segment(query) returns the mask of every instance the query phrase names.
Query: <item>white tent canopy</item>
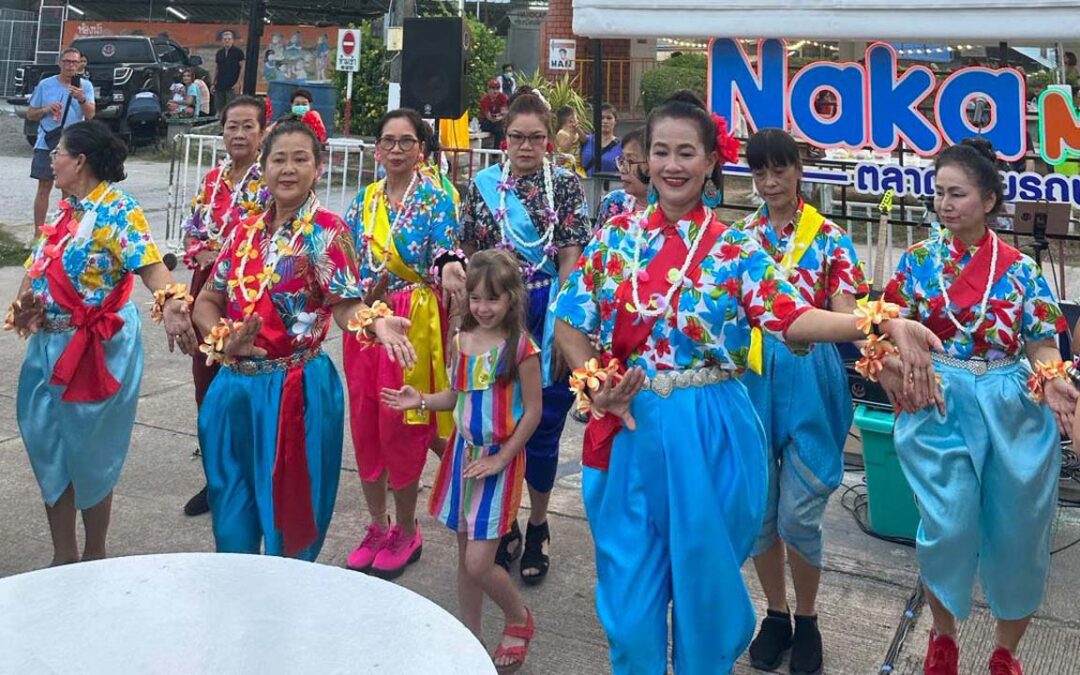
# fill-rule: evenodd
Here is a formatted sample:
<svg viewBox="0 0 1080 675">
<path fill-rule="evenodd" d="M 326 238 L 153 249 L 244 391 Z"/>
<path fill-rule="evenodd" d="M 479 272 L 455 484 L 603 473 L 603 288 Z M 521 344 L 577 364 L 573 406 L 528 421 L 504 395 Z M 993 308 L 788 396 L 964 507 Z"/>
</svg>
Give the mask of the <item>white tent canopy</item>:
<svg viewBox="0 0 1080 675">
<path fill-rule="evenodd" d="M 671 37 L 742 37 L 801 38 L 835 40 L 902 40 L 924 42 L 962 40 L 995 43 L 1002 40 L 1027 43 L 1075 40 L 1080 33 L 1080 3 L 1075 0 L 948 0 L 944 2 L 921 0 L 574 0 L 574 34 L 590 37 L 641 37 L 661 35 Z"/>
</svg>

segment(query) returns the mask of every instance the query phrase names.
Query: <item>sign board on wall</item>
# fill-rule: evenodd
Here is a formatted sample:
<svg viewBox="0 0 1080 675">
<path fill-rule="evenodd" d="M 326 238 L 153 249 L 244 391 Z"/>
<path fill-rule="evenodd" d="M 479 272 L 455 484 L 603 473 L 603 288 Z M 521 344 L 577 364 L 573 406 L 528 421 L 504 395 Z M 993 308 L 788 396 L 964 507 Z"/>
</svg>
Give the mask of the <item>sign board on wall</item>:
<svg viewBox="0 0 1080 675">
<path fill-rule="evenodd" d="M 360 57 L 360 31 L 356 29 L 339 29 L 336 58 L 336 70 L 344 72 L 357 72 L 359 69 Z"/>
<path fill-rule="evenodd" d="M 551 39 L 549 42 L 548 68 L 551 70 L 561 70 L 570 71 L 575 70 L 576 63 L 576 40 L 570 39 Z"/>
</svg>

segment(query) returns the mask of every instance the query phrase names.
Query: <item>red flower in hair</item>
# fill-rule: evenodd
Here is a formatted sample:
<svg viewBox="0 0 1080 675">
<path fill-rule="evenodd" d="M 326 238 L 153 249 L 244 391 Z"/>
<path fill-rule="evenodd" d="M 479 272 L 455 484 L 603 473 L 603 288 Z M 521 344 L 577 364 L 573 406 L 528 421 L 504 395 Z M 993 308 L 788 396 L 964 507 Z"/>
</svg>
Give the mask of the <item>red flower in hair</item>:
<svg viewBox="0 0 1080 675">
<path fill-rule="evenodd" d="M 722 117 L 712 112 L 711 116 L 716 127 L 716 149 L 719 156 L 722 161 L 730 163 L 738 160 L 739 149 L 740 145 L 738 140 L 729 133 L 726 120 Z"/>
<path fill-rule="evenodd" d="M 504 139 L 500 142 L 499 149 L 504 152 L 508 149 L 508 144 L 506 140 Z"/>
<path fill-rule="evenodd" d="M 550 154 L 554 152 L 555 148 L 553 142 L 549 140 L 546 145 L 546 152 Z"/>
</svg>

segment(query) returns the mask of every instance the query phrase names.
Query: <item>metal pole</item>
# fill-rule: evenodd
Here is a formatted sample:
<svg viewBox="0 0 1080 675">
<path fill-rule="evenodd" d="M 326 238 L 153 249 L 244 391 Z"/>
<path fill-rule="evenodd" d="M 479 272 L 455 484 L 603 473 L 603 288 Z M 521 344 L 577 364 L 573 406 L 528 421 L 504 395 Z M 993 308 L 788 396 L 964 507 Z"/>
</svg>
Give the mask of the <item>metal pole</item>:
<svg viewBox="0 0 1080 675">
<path fill-rule="evenodd" d="M 593 84 L 593 130 L 594 152 L 592 167 L 594 173 L 600 173 L 602 168 L 601 145 L 601 124 L 602 116 L 601 109 L 603 102 L 603 81 L 602 40 L 593 38 L 594 79 Z"/>
<path fill-rule="evenodd" d="M 259 67 L 260 45 L 263 32 L 264 20 L 266 13 L 266 0 L 253 0 L 248 23 L 248 31 L 245 58 L 245 63 L 243 85 L 243 94 L 250 96 L 255 95 Z"/>
<path fill-rule="evenodd" d="M 353 84 L 353 77 L 354 73 L 350 70 L 347 74 L 347 95 L 345 103 L 344 118 L 344 136 L 349 138 L 351 123 Z"/>
</svg>

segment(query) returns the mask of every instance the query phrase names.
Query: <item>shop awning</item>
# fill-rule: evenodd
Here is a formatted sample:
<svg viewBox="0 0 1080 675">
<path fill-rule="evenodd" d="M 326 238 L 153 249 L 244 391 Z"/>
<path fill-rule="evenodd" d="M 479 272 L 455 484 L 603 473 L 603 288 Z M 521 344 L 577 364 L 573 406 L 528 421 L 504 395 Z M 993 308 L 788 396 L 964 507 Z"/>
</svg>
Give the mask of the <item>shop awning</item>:
<svg viewBox="0 0 1080 675">
<path fill-rule="evenodd" d="M 574 0 L 574 33 L 589 37 L 641 37 L 661 34 L 672 37 L 804 38 L 838 40 L 881 40 L 923 42 L 961 40 L 995 43 L 1002 40 L 1025 43 L 1075 40 L 1080 33 L 1080 4 L 1073 0 L 949 0 L 944 2 L 921 0 L 721 0 Z"/>
</svg>

